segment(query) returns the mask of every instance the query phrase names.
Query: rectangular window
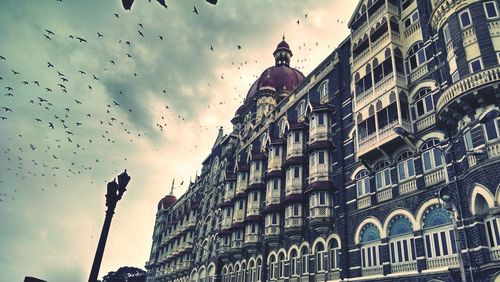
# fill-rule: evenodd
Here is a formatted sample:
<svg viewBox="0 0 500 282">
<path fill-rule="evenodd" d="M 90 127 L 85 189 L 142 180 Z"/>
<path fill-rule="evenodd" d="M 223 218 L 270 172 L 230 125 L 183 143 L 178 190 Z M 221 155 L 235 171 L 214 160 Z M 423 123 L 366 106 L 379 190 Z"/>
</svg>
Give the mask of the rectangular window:
<svg viewBox="0 0 500 282">
<path fill-rule="evenodd" d="M 498 220 L 500 219 L 494 218 L 488 218 L 490 219 L 486 219 L 486 228 L 488 240 L 490 248 L 498 248 L 500 245 L 500 234 Z"/>
<path fill-rule="evenodd" d="M 258 192 L 254 191 L 253 194 L 253 201 L 258 201 Z"/>
<path fill-rule="evenodd" d="M 382 189 L 387 187 L 391 185 L 391 179 L 390 172 L 390 168 L 387 168 L 383 170 L 376 173 L 375 177 L 376 187 L 378 189 Z"/>
<path fill-rule="evenodd" d="M 497 18 L 498 16 L 499 15 L 496 1 L 489 1 L 483 3 L 485 12 L 486 13 L 486 17 L 489 19 Z"/>
<path fill-rule="evenodd" d="M 241 175 L 241 180 L 245 181 L 246 179 L 246 175 L 247 174 L 243 173 Z"/>
<path fill-rule="evenodd" d="M 402 0 L 401 2 L 402 10 L 404 10 L 410 6 L 410 4 L 414 1 L 412 0 Z"/>
<path fill-rule="evenodd" d="M 279 188 L 279 180 L 278 179 L 274 179 L 273 184 L 273 189 L 276 190 Z"/>
<path fill-rule="evenodd" d="M 326 203 L 326 196 L 325 192 L 320 192 L 319 195 L 319 200 L 320 198 L 319 203 L 321 205 L 325 205 Z"/>
<path fill-rule="evenodd" d="M 472 140 L 471 132 L 469 131 L 467 131 L 464 135 L 464 139 L 465 147 L 467 151 L 472 151 L 474 148 Z"/>
<path fill-rule="evenodd" d="M 272 216 L 272 224 L 275 225 L 277 224 L 277 217 L 276 213 L 273 213 Z"/>
<path fill-rule="evenodd" d="M 481 58 L 479 58 L 472 60 L 469 64 L 470 68 L 470 72 L 473 73 L 477 72 L 481 70 L 482 70 L 482 62 Z"/>
<path fill-rule="evenodd" d="M 358 198 L 368 194 L 370 193 L 370 178 L 368 177 L 364 177 L 366 178 L 361 179 L 356 182 L 357 192 L 357 194 Z"/>
<path fill-rule="evenodd" d="M 472 21 L 469 10 L 466 10 L 459 14 L 460 24 L 462 29 L 466 28 L 472 25 Z"/>
<path fill-rule="evenodd" d="M 294 166 L 294 178 L 296 178 L 296 179 L 300 177 L 300 167 L 298 166 Z"/>
<path fill-rule="evenodd" d="M 299 204 L 294 204 L 293 207 L 293 216 L 299 216 Z"/>
<path fill-rule="evenodd" d="M 419 14 L 417 9 L 416 11 L 409 16 L 403 21 L 404 25 L 405 30 L 406 29 L 419 20 Z"/>
<path fill-rule="evenodd" d="M 239 203 L 239 208 L 240 210 L 243 209 L 243 200 L 240 200 Z"/>
<path fill-rule="evenodd" d="M 300 141 L 300 133 L 299 131 L 295 131 L 294 134 L 294 141 L 295 143 L 299 143 Z"/>
<path fill-rule="evenodd" d="M 260 170 L 260 162 L 255 162 L 255 170 L 258 171 Z"/>
<path fill-rule="evenodd" d="M 324 115 L 325 114 L 322 113 L 318 114 L 318 125 L 324 125 Z"/>
<path fill-rule="evenodd" d="M 448 43 L 451 39 L 450 31 L 449 29 L 449 25 L 447 24 L 445 24 L 443 28 L 443 35 L 445 43 Z"/>
<path fill-rule="evenodd" d="M 455 71 L 452 75 L 452 82 L 454 83 L 460 79 L 460 77 L 458 71 Z"/>
<path fill-rule="evenodd" d="M 276 146 L 274 149 L 274 156 L 278 157 L 280 154 L 280 147 Z"/>
<path fill-rule="evenodd" d="M 499 138 L 499 131 L 497 127 L 497 123 L 496 120 L 490 120 L 484 124 L 484 128 L 485 132 L 486 140 L 489 141 L 495 140 Z"/>
<path fill-rule="evenodd" d="M 324 152 L 323 151 L 319 151 L 321 152 L 318 152 L 318 164 L 324 164 L 325 162 Z"/>
</svg>

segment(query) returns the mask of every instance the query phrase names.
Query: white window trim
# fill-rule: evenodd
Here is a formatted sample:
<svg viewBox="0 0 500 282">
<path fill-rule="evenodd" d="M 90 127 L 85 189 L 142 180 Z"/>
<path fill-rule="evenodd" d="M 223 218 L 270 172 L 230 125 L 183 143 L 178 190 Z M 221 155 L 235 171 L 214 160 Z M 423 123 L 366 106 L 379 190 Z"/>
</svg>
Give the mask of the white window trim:
<svg viewBox="0 0 500 282">
<path fill-rule="evenodd" d="M 500 139 L 500 127 L 498 123 L 498 119 L 495 119 L 493 122 L 494 125 L 496 130 L 497 136 L 497 138 L 493 139 L 488 139 L 488 137 L 486 129 L 486 124 L 483 124 L 482 126 L 482 130 L 484 138 L 485 143 L 489 143 L 496 142 Z"/>
<path fill-rule="evenodd" d="M 473 25 L 471 14 L 469 9 L 466 9 L 459 13 L 459 16 L 458 14 L 461 29 L 465 29 L 468 28 Z M 463 26 L 462 17 L 463 13 L 464 15 L 465 13 L 469 13 L 468 14 L 470 20 L 470 24 L 466 26 Z"/>
<path fill-rule="evenodd" d="M 477 62 L 475 61 L 479 61 L 481 66 L 481 69 L 479 71 L 483 70 L 484 68 L 483 64 L 482 59 L 481 57 L 476 57 L 478 58 L 472 59 L 469 63 L 469 70 L 471 74 L 475 72 L 474 71 L 472 68 L 472 63 Z"/>
<path fill-rule="evenodd" d="M 497 2 L 495 1 L 485 1 L 487 2 L 483 2 L 483 6 L 486 18 L 489 19 L 496 19 L 500 17 L 500 15 Z M 496 16 L 492 17 L 489 16 L 487 11 L 486 6 L 487 3 L 493 3 L 494 6 L 497 14 Z"/>
</svg>

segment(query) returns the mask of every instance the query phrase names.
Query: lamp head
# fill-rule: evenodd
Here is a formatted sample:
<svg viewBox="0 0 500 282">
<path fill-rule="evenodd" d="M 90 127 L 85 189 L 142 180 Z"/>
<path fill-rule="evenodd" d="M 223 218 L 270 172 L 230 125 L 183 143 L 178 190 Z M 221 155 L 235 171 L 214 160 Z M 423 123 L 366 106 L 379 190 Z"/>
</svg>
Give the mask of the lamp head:
<svg viewBox="0 0 500 282">
<path fill-rule="evenodd" d="M 404 128 L 400 126 L 395 126 L 393 129 L 393 131 L 397 134 L 402 137 L 406 137 L 410 136 L 410 133 Z"/>
<path fill-rule="evenodd" d="M 118 183 L 120 195 L 121 195 L 126 191 L 126 187 L 128 184 L 131 178 L 127 173 L 126 169 L 124 172 L 119 175 L 118 176 Z"/>
<path fill-rule="evenodd" d="M 451 203 L 452 199 L 452 195 L 450 190 L 448 186 L 444 186 L 439 192 L 439 197 L 443 202 L 447 204 Z"/>
</svg>

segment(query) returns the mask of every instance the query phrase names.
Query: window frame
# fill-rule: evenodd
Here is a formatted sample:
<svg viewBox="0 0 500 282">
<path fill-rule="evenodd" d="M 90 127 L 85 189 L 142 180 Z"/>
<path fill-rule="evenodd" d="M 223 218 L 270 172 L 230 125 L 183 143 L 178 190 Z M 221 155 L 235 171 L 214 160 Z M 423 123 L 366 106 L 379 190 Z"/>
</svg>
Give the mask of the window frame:
<svg viewBox="0 0 500 282">
<path fill-rule="evenodd" d="M 469 63 L 469 70 L 471 74 L 478 72 L 484 69 L 484 68 L 483 64 L 482 59 L 481 57 L 476 57 L 478 58 L 472 59 Z M 477 62 L 479 61 L 480 67 L 480 69 L 476 70 L 473 69 L 473 64 Z"/>
<path fill-rule="evenodd" d="M 473 23 L 470 11 L 469 9 L 466 9 L 464 10 L 458 14 L 459 21 L 461 29 L 466 29 L 473 25 Z M 468 25 L 464 25 L 462 18 L 462 17 L 465 13 L 466 14 L 468 15 L 469 23 Z"/>
<path fill-rule="evenodd" d="M 500 16 L 497 2 L 495 1 L 485 1 L 487 2 L 483 2 L 483 6 L 486 17 L 488 20 L 491 19 L 496 19 Z M 493 4 L 494 9 L 496 13 L 496 15 L 494 16 L 490 16 L 488 12 L 487 5 L 488 4 Z"/>
<path fill-rule="evenodd" d="M 500 127 L 499 123 L 497 119 L 493 119 L 495 120 L 491 120 L 486 123 L 482 125 L 483 130 L 484 140 L 488 143 L 495 142 L 499 140 L 500 138 Z M 486 128 L 491 124 L 492 124 L 495 131 L 496 137 L 494 138 L 490 138 L 488 129 Z"/>
</svg>

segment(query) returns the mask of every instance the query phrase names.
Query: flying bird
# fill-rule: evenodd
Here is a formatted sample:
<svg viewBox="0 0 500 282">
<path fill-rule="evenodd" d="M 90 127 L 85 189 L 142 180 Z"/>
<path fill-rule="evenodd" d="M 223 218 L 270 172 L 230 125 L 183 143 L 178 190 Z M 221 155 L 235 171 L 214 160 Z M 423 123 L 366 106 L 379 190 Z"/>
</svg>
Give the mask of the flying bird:
<svg viewBox="0 0 500 282">
<path fill-rule="evenodd" d="M 84 71 L 80 70 L 79 73 L 85 75 L 87 73 Z"/>
<path fill-rule="evenodd" d="M 213 46 L 211 44 L 210 50 L 213 51 L 214 51 Z"/>
<path fill-rule="evenodd" d="M 165 0 L 157 0 L 158 3 L 166 9 L 168 8 L 168 7 L 165 2 Z"/>
<path fill-rule="evenodd" d="M 78 39 L 80 43 L 87 43 L 87 40 L 83 38 L 79 37 L 76 37 L 76 39 Z"/>
<path fill-rule="evenodd" d="M 160 41 L 163 41 L 163 36 L 159 35 L 158 38 L 159 36 Z"/>
<path fill-rule="evenodd" d="M 66 76 L 64 74 L 58 71 L 57 72 L 59 76 Z"/>
<path fill-rule="evenodd" d="M 100 80 L 95 76 L 97 75 L 93 75 L 93 79 L 96 80 Z"/>
<path fill-rule="evenodd" d="M 98 32 L 97 31 L 98 38 L 101 37 L 103 37 L 103 35 Z"/>
<path fill-rule="evenodd" d="M 5 107 L 0 108 L 6 111 L 4 112 L 10 112 L 8 111 L 12 112 L 12 109 Z"/>
<path fill-rule="evenodd" d="M 199 14 L 197 9 L 196 6 L 193 6 L 193 14 L 194 12 L 197 16 Z"/>
<path fill-rule="evenodd" d="M 47 61 L 47 65 L 50 69 L 51 66 L 53 69 L 54 65 L 52 63 L 48 62 Z"/>
<path fill-rule="evenodd" d="M 144 37 L 144 34 L 139 30 L 137 30 L 140 36 Z"/>
<path fill-rule="evenodd" d="M 142 30 L 143 28 L 143 27 L 142 23 L 138 23 L 138 25 Z"/>
<path fill-rule="evenodd" d="M 9 91 L 13 91 L 13 88 L 9 86 L 5 87 L 5 89 L 7 89 Z"/>
<path fill-rule="evenodd" d="M 49 35 L 44 34 L 44 36 L 46 39 L 51 40 L 51 37 L 47 36 Z"/>
<path fill-rule="evenodd" d="M 32 82 L 38 86 L 40 86 L 40 85 L 38 81 L 34 81 Z"/>
<path fill-rule="evenodd" d="M 50 35 L 55 35 L 55 33 L 50 30 L 45 29 L 45 33 L 46 32 Z"/>
<path fill-rule="evenodd" d="M 2 120 L 6 120 L 7 118 L 8 117 L 0 116 L 1 121 Z"/>
<path fill-rule="evenodd" d="M 114 16 L 117 18 L 119 18 L 119 15 L 116 13 L 114 13 Z"/>
<path fill-rule="evenodd" d="M 13 97 L 15 96 L 11 93 L 8 93 L 4 95 L 7 96 Z"/>
<path fill-rule="evenodd" d="M 0 56 L 0 60 L 6 60 L 6 58 L 4 56 Z"/>
<path fill-rule="evenodd" d="M 19 75 L 20 73 L 16 71 L 12 70 L 11 70 L 14 75 Z"/>
<path fill-rule="evenodd" d="M 54 129 L 54 127 L 53 123 L 49 122 L 49 128 Z"/>
</svg>

